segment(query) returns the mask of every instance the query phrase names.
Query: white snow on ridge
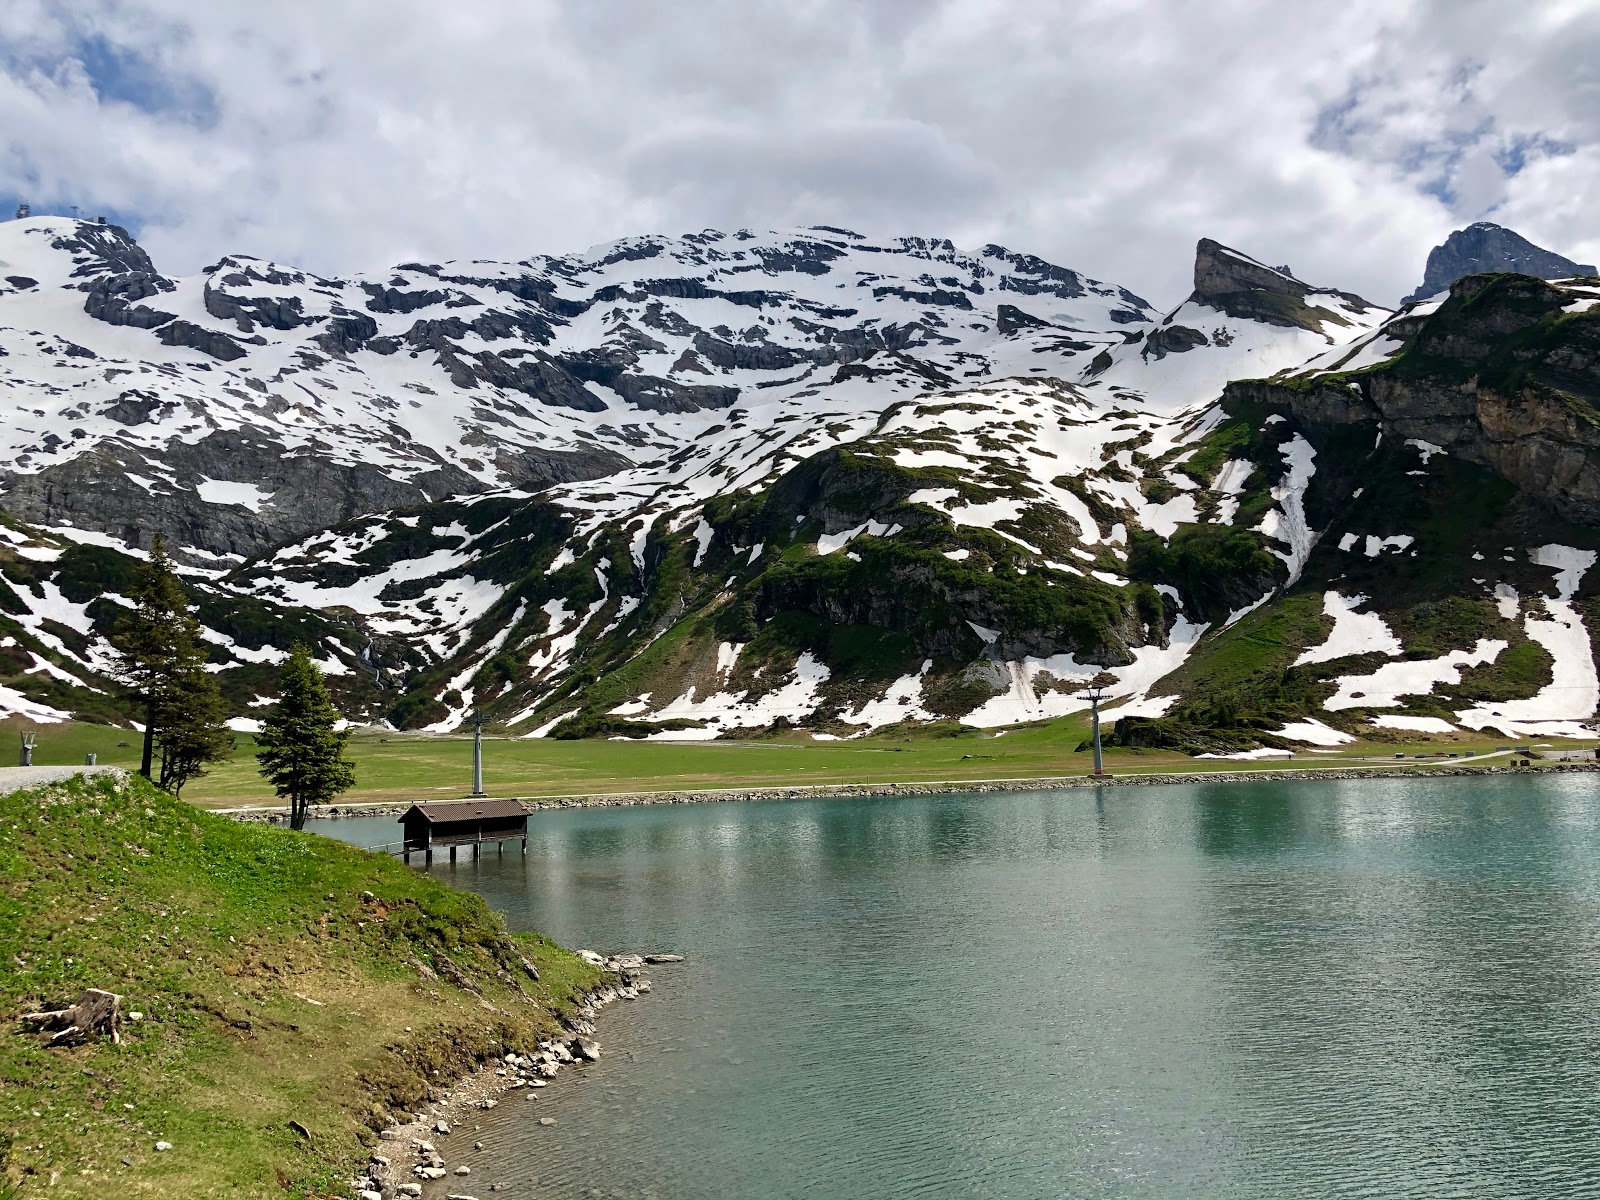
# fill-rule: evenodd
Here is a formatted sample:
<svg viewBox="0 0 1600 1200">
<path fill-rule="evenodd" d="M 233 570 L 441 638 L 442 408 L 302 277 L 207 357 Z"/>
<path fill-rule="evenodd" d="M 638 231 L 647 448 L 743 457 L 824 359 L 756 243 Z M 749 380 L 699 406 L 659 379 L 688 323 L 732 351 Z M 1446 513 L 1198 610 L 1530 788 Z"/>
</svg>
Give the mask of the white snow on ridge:
<svg viewBox="0 0 1600 1200">
<path fill-rule="evenodd" d="M 1334 626 L 1322 644 L 1305 650 L 1294 661 L 1294 665 L 1331 661 L 1339 658 L 1370 653 L 1382 653 L 1393 657 L 1402 653 L 1401 643 L 1377 613 L 1356 613 L 1356 608 L 1367 602 L 1367 596 L 1359 595 L 1347 598 L 1332 590 L 1324 592 L 1324 613 L 1334 619 Z"/>
<path fill-rule="evenodd" d="M 923 449 L 900 447 L 895 451 L 894 460 L 897 465 L 910 468 L 919 468 L 939 466 L 953 467 L 959 469 L 969 469 L 972 464 L 971 459 L 941 449 Z"/>
<path fill-rule="evenodd" d="M 1556 596 L 1541 598 L 1547 615 L 1543 620 L 1529 611 L 1524 617 L 1524 629 L 1529 639 L 1544 648 L 1552 659 L 1552 681 L 1533 696 L 1518 700 L 1482 704 L 1456 712 L 1461 725 L 1475 729 L 1498 729 L 1507 736 L 1587 736 L 1586 723 L 1600 711 L 1600 685 L 1589 632 L 1571 600 L 1586 573 L 1598 558 L 1594 552 L 1556 544 L 1547 544 L 1528 551 L 1534 564 L 1554 568 Z M 1521 610 L 1518 595 L 1509 585 L 1497 584 L 1493 592 L 1502 617 L 1513 620 Z"/>
<path fill-rule="evenodd" d="M 1536 732 L 1538 722 L 1576 722 L 1594 717 L 1600 704 L 1600 679 L 1597 675 L 1591 640 L 1580 615 L 1568 600 L 1543 599 L 1550 619 L 1541 621 L 1530 614 L 1523 623 L 1528 638 L 1548 651 L 1552 659 L 1552 681 L 1532 697 L 1476 706 L 1456 713 L 1461 724 L 1477 730 L 1495 726 L 1511 737 Z"/>
<path fill-rule="evenodd" d="M 1276 736 L 1320 746 L 1333 746 L 1351 743 L 1357 739 L 1353 736 L 1312 718 L 1287 724 L 1281 729 L 1274 731 Z"/>
<path fill-rule="evenodd" d="M 1384 665 L 1368 675 L 1343 676 L 1337 679 L 1339 690 L 1324 702 L 1324 707 L 1331 711 L 1361 707 L 1400 707 L 1403 695 L 1429 695 L 1435 685 L 1442 684 L 1460 684 L 1462 668 L 1490 664 L 1508 647 L 1508 642 L 1494 639 L 1479 639 L 1472 651 L 1456 650 L 1435 659 L 1401 661 Z"/>
<path fill-rule="evenodd" d="M 842 712 L 839 719 L 847 724 L 865 726 L 864 732 L 905 721 L 923 721 L 935 719 L 935 714 L 928 712 L 922 705 L 923 679 L 932 666 L 932 659 L 924 660 L 918 672 L 901 677 L 890 685 L 881 698 L 864 703 L 858 709 Z"/>
<path fill-rule="evenodd" d="M 1255 465 L 1246 459 L 1229 459 L 1221 467 L 1212 482 L 1212 490 L 1223 498 L 1218 503 L 1216 521 L 1220 524 L 1232 524 L 1239 507 L 1239 498 Z"/>
<path fill-rule="evenodd" d="M 201 477 L 195 481 L 195 489 L 206 503 L 241 506 L 259 514 L 263 504 L 271 500 L 275 493 L 267 491 L 254 484 L 220 480 Z"/>
<path fill-rule="evenodd" d="M 1010 687 L 960 718 L 963 724 L 983 729 L 1051 718 L 1085 710 L 1090 704 L 1076 694 L 1092 679 L 1108 669 L 1117 682 L 1106 689 L 1113 706 L 1102 709 L 1102 721 L 1114 721 L 1123 716 L 1160 716 L 1176 701 L 1176 697 L 1149 697 L 1149 690 L 1180 665 L 1209 626 L 1192 624 L 1181 617 L 1169 631 L 1168 648 L 1152 645 L 1133 649 L 1135 662 L 1123 667 L 1105 668 L 1097 664 L 1081 664 L 1070 654 L 1010 661 L 1003 664 L 1010 676 Z M 1051 682 L 1065 682 L 1066 690 L 1050 689 Z"/>
<path fill-rule="evenodd" d="M 1391 313 L 1374 307 L 1360 313 L 1327 296 L 1308 296 L 1306 302 L 1335 311 L 1346 324 L 1325 323 L 1322 332 L 1238 319 L 1190 299 L 1163 318 L 1161 326 L 1177 325 L 1200 331 L 1207 343 L 1182 352 L 1148 356 L 1145 342 L 1110 347 L 1111 367 L 1094 376 L 1086 365 L 1082 378 L 1105 387 L 1139 393 L 1155 412 L 1170 413 L 1215 401 L 1230 380 L 1268 377 L 1299 368 L 1318 355 L 1347 355 L 1347 346 L 1371 333 Z"/>
<path fill-rule="evenodd" d="M 696 549 L 691 565 L 695 567 L 699 567 L 715 534 L 713 527 L 702 516 L 698 519 L 694 532 L 694 536 L 696 543 Z M 563 548 L 562 554 L 570 553 L 567 549 Z"/>
<path fill-rule="evenodd" d="M 831 554 L 841 549 L 856 537 L 864 535 L 878 537 L 888 537 L 899 531 L 901 527 L 897 524 L 890 525 L 871 520 L 855 527 L 836 534 L 823 534 L 818 539 L 816 552 L 820 555 Z"/>
<path fill-rule="evenodd" d="M 1406 440 L 1405 444 L 1419 450 L 1425 468 L 1433 457 L 1446 454 L 1444 448 L 1428 441 L 1413 438 Z"/>
<path fill-rule="evenodd" d="M 72 720 L 72 714 L 31 699 L 20 692 L 0 683 L 0 717 L 19 716 L 30 721 L 43 724 L 53 724 Z"/>
<path fill-rule="evenodd" d="M 1377 557 L 1391 548 L 1403 552 L 1416 541 L 1412 535 L 1394 535 L 1387 537 L 1380 537 L 1373 535 L 1366 535 L 1363 554 L 1367 557 Z M 1341 539 L 1340 549 L 1347 549 L 1345 539 Z M 1352 538 L 1356 535 L 1346 534 L 1344 538 Z"/>
<path fill-rule="evenodd" d="M 581 710 L 575 709 L 558 715 L 532 731 L 521 736 L 525 738 L 547 738 L 551 732 L 564 721 L 577 714 Z M 531 711 L 515 718 L 509 723 L 514 723 L 531 715 Z"/>
<path fill-rule="evenodd" d="M 1427 733 L 1447 734 L 1456 732 L 1456 727 L 1444 719 L 1435 717 L 1384 714 L 1373 719 L 1372 724 L 1378 728 Z"/>
<path fill-rule="evenodd" d="M 1262 533 L 1289 546 L 1288 552 L 1272 551 L 1289 567 L 1289 577 L 1284 586 L 1289 588 L 1298 580 L 1316 540 L 1316 534 L 1309 529 L 1304 510 L 1305 492 L 1315 472 L 1315 451 L 1301 434 L 1297 433 L 1280 447 L 1280 452 L 1289 470 L 1282 482 L 1270 490 L 1279 506 L 1269 512 L 1257 528 Z"/>
<path fill-rule="evenodd" d="M 1593 566 L 1597 558 L 1596 552 L 1555 544 L 1547 544 L 1530 550 L 1530 560 L 1536 564 L 1553 568 L 1557 571 L 1556 584 L 1559 600 L 1568 600 L 1575 594 L 1584 574 Z"/>
<path fill-rule="evenodd" d="M 780 716 L 793 721 L 803 720 L 814 710 L 819 700 L 818 689 L 830 676 L 829 668 L 808 651 L 801 654 L 788 681 L 764 695 L 751 698 L 746 690 L 735 693 L 719 692 L 696 700 L 694 687 L 644 718 L 652 721 L 689 720 L 704 722 L 703 728 L 677 731 L 665 730 L 650 735 L 650 740 L 710 740 L 726 730 L 769 725 Z"/>
</svg>

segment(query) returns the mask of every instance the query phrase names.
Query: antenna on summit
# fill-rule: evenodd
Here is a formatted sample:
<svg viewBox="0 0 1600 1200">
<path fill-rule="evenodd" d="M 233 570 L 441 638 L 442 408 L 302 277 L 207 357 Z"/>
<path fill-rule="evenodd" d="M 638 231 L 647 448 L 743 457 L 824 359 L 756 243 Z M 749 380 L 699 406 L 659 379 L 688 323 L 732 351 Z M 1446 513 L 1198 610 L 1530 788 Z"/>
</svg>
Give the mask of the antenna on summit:
<svg viewBox="0 0 1600 1200">
<path fill-rule="evenodd" d="M 31 215 L 31 205 L 25 200 L 20 200 L 17 206 L 16 213 L 16 219 L 28 219 Z"/>
</svg>

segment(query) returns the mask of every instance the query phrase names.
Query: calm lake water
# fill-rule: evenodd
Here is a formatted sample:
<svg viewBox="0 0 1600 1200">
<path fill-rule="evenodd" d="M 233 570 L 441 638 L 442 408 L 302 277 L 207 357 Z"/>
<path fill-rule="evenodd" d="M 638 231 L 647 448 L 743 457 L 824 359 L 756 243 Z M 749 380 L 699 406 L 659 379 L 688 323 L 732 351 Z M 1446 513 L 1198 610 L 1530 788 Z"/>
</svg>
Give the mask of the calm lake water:
<svg viewBox="0 0 1600 1200">
<path fill-rule="evenodd" d="M 689 962 L 650 969 L 656 992 L 601 1017 L 602 1061 L 561 1075 L 537 1102 L 509 1100 L 445 1148 L 474 1173 L 442 1190 L 486 1196 L 491 1182 L 510 1182 L 513 1197 L 807 1198 L 982 1197 L 1600 1197 L 1600 787 L 1590 775 L 1567 778 L 1242 784 L 542 812 L 532 817 L 529 853 L 433 867 L 438 876 L 480 892 L 519 928 L 539 928 L 574 948 L 683 952 Z M 316 823 L 316 829 L 370 844 L 393 840 L 398 825 L 388 818 Z"/>
</svg>

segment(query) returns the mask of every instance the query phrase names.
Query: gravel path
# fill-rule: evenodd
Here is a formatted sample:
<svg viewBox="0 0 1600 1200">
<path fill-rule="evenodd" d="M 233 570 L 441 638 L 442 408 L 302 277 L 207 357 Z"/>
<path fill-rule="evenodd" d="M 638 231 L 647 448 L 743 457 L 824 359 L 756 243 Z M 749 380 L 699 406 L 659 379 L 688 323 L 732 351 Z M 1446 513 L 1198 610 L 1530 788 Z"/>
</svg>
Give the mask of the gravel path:
<svg viewBox="0 0 1600 1200">
<path fill-rule="evenodd" d="M 0 767 L 0 794 L 24 788 L 65 779 L 81 773 L 98 773 L 118 771 L 123 769 L 115 766 L 37 766 L 27 767 Z"/>
</svg>

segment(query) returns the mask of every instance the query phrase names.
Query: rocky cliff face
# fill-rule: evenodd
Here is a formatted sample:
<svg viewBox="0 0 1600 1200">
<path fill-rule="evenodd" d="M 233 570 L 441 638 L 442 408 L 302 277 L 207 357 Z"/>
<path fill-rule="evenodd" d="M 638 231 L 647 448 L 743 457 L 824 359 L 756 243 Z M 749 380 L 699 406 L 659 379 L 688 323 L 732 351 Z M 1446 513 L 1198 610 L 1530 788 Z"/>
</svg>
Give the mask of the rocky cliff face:
<svg viewBox="0 0 1600 1200">
<path fill-rule="evenodd" d="M 1328 323 L 1349 323 L 1341 308 L 1363 313 L 1377 308 L 1357 296 L 1332 289 L 1312 287 L 1277 268 L 1270 267 L 1210 239 L 1201 239 L 1197 245 L 1192 302 L 1227 314 L 1272 325 L 1321 331 Z"/>
<path fill-rule="evenodd" d="M 1355 374 L 1299 377 L 1291 385 L 1239 384 L 1229 390 L 1233 398 L 1279 403 L 1308 425 L 1325 433 L 1365 422 L 1390 439 L 1423 441 L 1488 468 L 1568 520 L 1600 527 L 1600 324 L 1588 310 L 1600 308 L 1600 289 L 1557 285 L 1525 275 L 1473 275 L 1452 282 L 1447 299 L 1429 314 L 1397 320 L 1391 330 L 1408 334 L 1402 350 L 1382 364 Z"/>
<path fill-rule="evenodd" d="M 1549 279 L 1597 275 L 1595 265 L 1580 264 L 1536 245 L 1511 230 L 1489 222 L 1479 222 L 1451 234 L 1444 243 L 1434 248 L 1427 259 L 1423 282 L 1404 302 L 1409 303 L 1436 295 L 1464 276 L 1481 273 L 1508 272 Z"/>
</svg>

